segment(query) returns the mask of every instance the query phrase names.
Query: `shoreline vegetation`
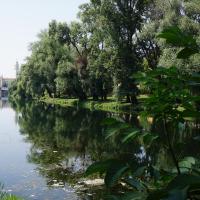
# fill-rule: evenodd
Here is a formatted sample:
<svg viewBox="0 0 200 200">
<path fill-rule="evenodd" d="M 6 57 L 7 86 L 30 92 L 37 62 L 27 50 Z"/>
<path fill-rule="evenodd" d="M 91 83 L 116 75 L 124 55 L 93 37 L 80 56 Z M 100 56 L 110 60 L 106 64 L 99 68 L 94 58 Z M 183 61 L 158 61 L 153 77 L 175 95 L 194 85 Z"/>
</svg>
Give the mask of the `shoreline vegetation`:
<svg viewBox="0 0 200 200">
<path fill-rule="evenodd" d="M 11 194 L 8 194 L 8 193 L 4 191 L 3 184 L 2 186 L 0 182 L 0 200 L 23 200 L 23 199 Z"/>
<path fill-rule="evenodd" d="M 115 100 L 111 97 L 106 101 L 95 101 L 91 99 L 89 99 L 85 101 L 81 101 L 78 99 L 70 99 L 56 98 L 44 97 L 40 99 L 40 103 L 41 102 L 48 104 L 58 105 L 62 107 L 76 107 L 83 108 L 91 110 L 98 110 L 110 112 L 119 113 L 129 113 L 134 111 L 134 106 L 130 103 L 123 102 L 119 102 Z"/>
</svg>

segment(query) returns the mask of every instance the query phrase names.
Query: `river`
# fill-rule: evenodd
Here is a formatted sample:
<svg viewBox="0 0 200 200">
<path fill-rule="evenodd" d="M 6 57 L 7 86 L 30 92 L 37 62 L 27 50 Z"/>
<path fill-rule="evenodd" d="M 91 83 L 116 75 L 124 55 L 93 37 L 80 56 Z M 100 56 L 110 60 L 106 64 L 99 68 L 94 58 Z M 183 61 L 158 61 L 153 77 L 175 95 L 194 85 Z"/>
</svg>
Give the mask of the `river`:
<svg viewBox="0 0 200 200">
<path fill-rule="evenodd" d="M 48 187 L 46 182 L 45 177 L 40 174 L 37 168 L 37 165 L 28 161 L 31 149 L 33 148 L 33 144 L 29 141 L 27 141 L 26 136 L 21 134 L 20 129 L 18 122 L 18 116 L 16 112 L 5 102 L 4 103 L 0 110 L 0 120 L 1 124 L 0 135 L 0 153 L 1 157 L 0 172 L 0 180 L 4 185 L 5 189 L 9 192 L 20 196 L 27 200 L 30 199 L 38 200 L 45 199 L 53 200 L 56 199 L 70 199 L 75 200 L 79 198 L 75 193 L 73 189 L 67 184 L 62 187 Z"/>
<path fill-rule="evenodd" d="M 122 151 L 116 144 L 105 141 L 105 127 L 100 124 L 104 119 L 114 114 L 98 111 L 93 111 L 71 108 L 61 108 L 42 104 L 34 105 L 36 104 L 17 105 L 14 110 L 7 101 L 1 101 L 0 108 L 0 120 L 1 124 L 0 135 L 0 153 L 1 157 L 0 172 L 0 182 L 4 184 L 4 189 L 8 192 L 19 196 L 27 200 L 41 200 L 68 199 L 72 200 L 81 199 L 92 199 L 92 194 L 97 197 L 99 195 L 91 191 L 84 190 L 84 192 L 78 192 L 73 189 L 84 172 L 89 165 L 96 160 L 112 155 L 117 155 Z"/>
<path fill-rule="evenodd" d="M 101 199 L 103 194 L 101 190 L 83 189 L 80 192 L 78 185 L 84 172 L 90 164 L 95 161 L 115 157 L 126 159 L 134 159 L 139 163 L 153 162 L 153 164 L 166 170 L 172 168 L 172 163 L 168 152 L 162 144 L 162 136 L 160 141 L 151 147 L 151 149 L 145 148 L 140 144 L 135 143 L 130 145 L 121 143 L 118 138 L 109 140 L 106 140 L 106 128 L 101 122 L 106 118 L 113 117 L 118 120 L 134 124 L 134 126 L 141 127 L 137 115 L 117 114 L 99 111 L 93 111 L 75 108 L 63 108 L 56 106 L 32 103 L 23 105 L 15 105 L 14 110 L 6 100 L 0 104 L 0 120 L 1 124 L 0 135 L 0 155 L 1 159 L 0 166 L 0 182 L 4 184 L 4 189 L 8 192 L 19 196 L 27 200 L 59 200 L 66 199 L 70 200 Z M 184 130 L 178 137 L 173 138 L 176 142 L 187 141 L 187 144 L 181 152 L 181 156 L 195 156 L 200 157 L 200 151 L 199 142 L 191 139 L 191 137 L 199 133 L 199 129 L 198 124 L 189 124 L 190 128 L 189 131 Z M 181 129 L 185 129 L 182 125 Z"/>
</svg>

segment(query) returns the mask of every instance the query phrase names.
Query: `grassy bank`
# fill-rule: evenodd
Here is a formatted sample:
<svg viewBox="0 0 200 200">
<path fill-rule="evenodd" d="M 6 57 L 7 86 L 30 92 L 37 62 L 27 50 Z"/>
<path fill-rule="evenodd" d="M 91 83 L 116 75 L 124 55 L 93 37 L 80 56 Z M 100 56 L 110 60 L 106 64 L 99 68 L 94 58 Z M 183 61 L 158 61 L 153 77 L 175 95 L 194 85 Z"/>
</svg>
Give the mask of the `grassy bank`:
<svg viewBox="0 0 200 200">
<path fill-rule="evenodd" d="M 77 99 L 67 99 L 53 98 L 45 97 L 47 98 L 42 98 L 41 101 L 46 103 L 49 104 L 59 105 L 63 107 L 77 107 L 84 108 L 92 110 L 99 110 L 113 112 L 131 112 L 133 109 L 132 105 L 129 103 L 122 103 L 114 101 L 112 98 L 110 98 L 106 101 L 94 101 L 89 99 L 86 101 L 80 101 Z"/>
</svg>

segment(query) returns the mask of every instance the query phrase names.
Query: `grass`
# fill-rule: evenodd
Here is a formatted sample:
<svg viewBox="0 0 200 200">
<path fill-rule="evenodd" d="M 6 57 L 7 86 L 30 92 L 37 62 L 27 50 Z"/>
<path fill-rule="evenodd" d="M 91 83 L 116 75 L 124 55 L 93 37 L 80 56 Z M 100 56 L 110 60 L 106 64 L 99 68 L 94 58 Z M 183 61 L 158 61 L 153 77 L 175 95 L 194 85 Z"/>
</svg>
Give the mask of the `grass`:
<svg viewBox="0 0 200 200">
<path fill-rule="evenodd" d="M 22 200 L 22 199 L 13 195 L 9 194 L 6 193 L 0 190 L 0 200 Z"/>
<path fill-rule="evenodd" d="M 4 197 L 0 200 L 23 200 L 20 198 L 12 195 L 8 195 Z"/>
<path fill-rule="evenodd" d="M 108 98 L 108 100 L 106 101 L 94 101 L 91 99 L 86 100 L 88 101 L 80 101 L 77 99 L 67 99 L 53 98 L 45 97 L 41 99 L 41 101 L 46 103 L 49 104 L 59 105 L 63 107 L 77 107 L 84 108 L 92 110 L 99 110 L 113 112 L 131 112 L 133 109 L 131 103 L 123 103 L 115 101 L 112 97 Z"/>
<path fill-rule="evenodd" d="M 13 195 L 9 194 L 7 194 L 7 193 L 3 191 L 3 186 L 4 185 L 0 184 L 0 200 L 22 200 L 22 199 Z"/>
</svg>

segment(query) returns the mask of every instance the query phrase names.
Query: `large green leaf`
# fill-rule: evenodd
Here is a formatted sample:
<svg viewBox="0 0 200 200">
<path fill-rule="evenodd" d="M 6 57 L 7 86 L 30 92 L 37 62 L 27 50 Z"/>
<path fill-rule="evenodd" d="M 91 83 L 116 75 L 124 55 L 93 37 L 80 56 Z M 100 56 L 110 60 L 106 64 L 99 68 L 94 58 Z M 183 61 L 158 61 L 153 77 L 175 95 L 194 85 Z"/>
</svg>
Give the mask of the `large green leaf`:
<svg viewBox="0 0 200 200">
<path fill-rule="evenodd" d="M 188 110 L 184 110 L 182 113 L 182 117 L 186 118 L 187 117 L 196 118 L 200 118 L 200 112 L 193 110 L 195 111 Z"/>
<path fill-rule="evenodd" d="M 167 188 L 168 192 L 169 191 L 176 189 L 183 189 L 189 186 L 190 187 L 200 188 L 200 176 L 196 176 L 188 174 L 182 174 L 180 175 L 179 175 L 172 180 L 169 184 Z"/>
<path fill-rule="evenodd" d="M 192 167 L 196 162 L 195 158 L 191 157 L 186 157 L 181 161 L 179 163 L 179 167 L 182 168 L 182 169 L 187 171 L 188 170 L 192 168 Z"/>
<path fill-rule="evenodd" d="M 175 190 L 177 189 L 169 191 L 168 196 L 169 197 L 162 199 L 165 200 L 187 200 L 187 195 L 188 187 L 185 188 L 181 190 Z"/>
<path fill-rule="evenodd" d="M 120 200 L 121 198 L 117 196 L 113 195 L 107 195 L 105 198 L 105 200 Z"/>
<path fill-rule="evenodd" d="M 152 142 L 159 138 L 159 136 L 151 134 L 151 133 L 146 132 L 146 134 L 145 132 L 143 136 L 142 136 L 144 144 L 145 144 L 147 148 L 151 146 Z"/>
<path fill-rule="evenodd" d="M 178 53 L 177 58 L 186 59 L 190 57 L 190 56 L 194 54 L 199 53 L 200 50 L 198 45 L 197 44 L 195 39 L 190 35 L 188 35 L 184 33 L 177 27 L 170 27 L 166 29 L 157 36 L 160 38 L 164 38 L 168 44 L 179 47 L 183 47 L 183 49 Z"/>
<path fill-rule="evenodd" d="M 103 125 L 113 125 L 117 123 L 118 123 L 120 122 L 113 118 L 107 118 L 105 119 L 100 123 Z"/>
<path fill-rule="evenodd" d="M 150 194 L 147 199 L 148 200 L 185 200 L 187 199 L 187 195 L 188 187 L 186 187 L 182 189 L 173 189 L 169 191 L 165 190 L 158 190 L 154 192 L 150 193 Z"/>
<path fill-rule="evenodd" d="M 123 143 L 128 142 L 133 139 L 137 137 L 137 136 L 140 131 L 138 130 L 134 130 L 134 131 L 127 134 L 126 137 L 124 137 L 122 141 Z"/>
<path fill-rule="evenodd" d="M 147 166 L 143 166 L 138 168 L 134 171 L 133 175 L 134 177 L 138 177 L 142 176 L 147 168 Z"/>
<path fill-rule="evenodd" d="M 131 177 L 127 178 L 126 177 L 125 181 L 128 185 L 138 190 L 139 191 L 144 191 L 146 188 L 142 183 L 141 181 L 136 179 L 137 178 L 129 178 Z"/>
<path fill-rule="evenodd" d="M 167 198 L 168 192 L 167 194 L 166 190 L 156 190 L 158 191 L 154 191 L 149 194 L 146 200 L 160 200 L 165 198 L 166 196 Z"/>
<path fill-rule="evenodd" d="M 87 176 L 97 173 L 105 173 L 113 162 L 115 162 L 115 160 L 111 159 L 110 160 L 102 161 L 101 162 L 97 162 L 89 166 L 86 171 L 85 174 Z"/>
<path fill-rule="evenodd" d="M 119 134 L 123 131 L 124 132 L 129 130 L 126 130 L 130 128 L 130 125 L 125 123 L 119 123 L 119 122 L 112 127 L 108 129 L 107 128 L 106 134 L 107 132 L 106 139 L 107 139 L 111 137 Z"/>
<path fill-rule="evenodd" d="M 124 174 L 129 168 L 126 164 L 125 166 L 122 162 L 116 162 L 116 161 L 112 163 L 106 172 L 105 181 L 106 186 L 108 187 L 112 187 L 117 184 L 117 181 L 118 183 L 119 179 L 121 179 Z"/>
<path fill-rule="evenodd" d="M 178 53 L 177 58 L 181 59 L 185 59 L 190 57 L 190 56 L 199 52 L 199 50 L 197 48 L 187 47 L 183 49 Z"/>
<path fill-rule="evenodd" d="M 127 164 L 120 161 L 112 159 L 104 161 L 101 162 L 97 162 L 88 167 L 85 174 L 87 176 L 97 173 L 105 173 L 105 183 L 107 187 L 112 187 L 117 184 L 118 180 L 124 175 L 124 173 L 130 168 L 126 165 Z"/>
<path fill-rule="evenodd" d="M 127 193 L 121 197 L 121 200 L 145 200 L 147 197 L 146 193 L 138 192 L 129 192 L 131 193 Z"/>
<path fill-rule="evenodd" d="M 166 39 L 166 42 L 175 46 L 184 47 L 188 46 L 192 46 L 196 45 L 196 40 L 190 35 L 184 34 L 178 27 L 174 26 L 172 27 L 170 27 L 163 30 L 157 37 Z"/>
</svg>

